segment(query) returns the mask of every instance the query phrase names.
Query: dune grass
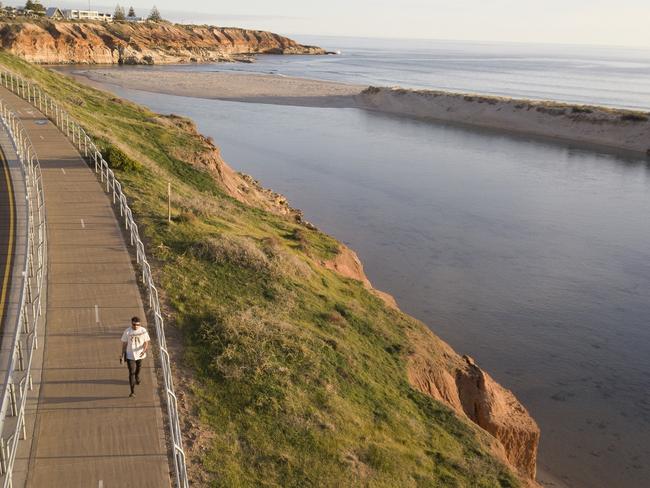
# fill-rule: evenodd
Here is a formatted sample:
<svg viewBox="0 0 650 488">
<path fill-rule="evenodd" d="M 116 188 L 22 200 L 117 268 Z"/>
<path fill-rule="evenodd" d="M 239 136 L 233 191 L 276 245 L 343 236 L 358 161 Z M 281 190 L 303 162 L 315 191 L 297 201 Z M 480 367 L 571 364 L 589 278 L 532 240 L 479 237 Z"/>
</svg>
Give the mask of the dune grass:
<svg viewBox="0 0 650 488">
<path fill-rule="evenodd" d="M 210 169 L 196 162 L 211 148 L 209 142 L 195 133 L 190 122 L 178 117 L 162 116 L 1 52 L 0 63 L 36 82 L 70 111 L 101 144 L 114 163 L 115 172 L 123 182 L 153 261 L 169 312 L 168 326 L 176 329 L 183 342 L 183 353 L 175 356 L 175 369 L 192 378 L 186 395 L 194 425 L 185 432 L 195 486 L 264 487 L 355 486 L 390 487 L 518 487 L 518 479 L 491 454 L 488 435 L 441 404 L 409 387 L 405 359 L 412 349 L 406 332 L 427 339 L 423 325 L 386 305 L 355 280 L 346 279 L 324 268 L 320 262 L 336 257 L 340 246 L 332 237 L 294 221 L 238 202 L 226 193 Z M 174 222 L 168 225 L 166 203 L 167 181 L 174 187 Z"/>
</svg>

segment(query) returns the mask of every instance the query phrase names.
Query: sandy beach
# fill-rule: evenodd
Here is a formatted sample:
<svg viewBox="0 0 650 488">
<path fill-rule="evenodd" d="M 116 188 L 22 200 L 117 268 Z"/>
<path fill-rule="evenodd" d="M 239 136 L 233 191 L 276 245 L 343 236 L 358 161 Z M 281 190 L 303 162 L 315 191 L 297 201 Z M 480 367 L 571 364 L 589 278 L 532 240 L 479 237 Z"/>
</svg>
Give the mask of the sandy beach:
<svg viewBox="0 0 650 488">
<path fill-rule="evenodd" d="M 272 75 L 219 72 L 188 73 L 177 71 L 157 71 L 153 77 L 149 71 L 144 77 L 142 69 L 125 69 L 113 70 L 91 69 L 74 71 L 75 73 L 96 82 L 114 84 L 129 88 L 173 95 L 244 102 L 316 107 L 333 107 L 337 108 L 356 107 L 355 97 L 364 90 L 366 86 Z"/>
<path fill-rule="evenodd" d="M 427 90 L 408 90 L 396 88 L 377 88 L 351 84 L 274 75 L 223 72 L 145 71 L 141 68 L 99 69 L 74 70 L 75 76 L 100 84 L 112 84 L 127 88 L 172 95 L 253 103 L 335 108 L 360 108 L 375 111 L 520 134 L 561 140 L 581 144 L 650 155 L 650 121 L 647 113 L 601 107 Z"/>
</svg>

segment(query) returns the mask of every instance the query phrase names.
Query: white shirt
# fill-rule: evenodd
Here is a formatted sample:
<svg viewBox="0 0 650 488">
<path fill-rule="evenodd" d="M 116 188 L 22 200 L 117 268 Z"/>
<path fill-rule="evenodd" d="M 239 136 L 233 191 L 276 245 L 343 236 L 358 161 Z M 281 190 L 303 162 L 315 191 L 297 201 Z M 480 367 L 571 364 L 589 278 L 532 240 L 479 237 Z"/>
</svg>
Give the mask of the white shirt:
<svg viewBox="0 0 650 488">
<path fill-rule="evenodd" d="M 132 327 L 128 327 L 124 332 L 121 339 L 122 343 L 127 343 L 126 354 L 127 359 L 134 360 L 144 359 L 146 355 L 144 348 L 145 343 L 151 341 L 147 330 L 141 326 L 134 330 Z"/>
</svg>

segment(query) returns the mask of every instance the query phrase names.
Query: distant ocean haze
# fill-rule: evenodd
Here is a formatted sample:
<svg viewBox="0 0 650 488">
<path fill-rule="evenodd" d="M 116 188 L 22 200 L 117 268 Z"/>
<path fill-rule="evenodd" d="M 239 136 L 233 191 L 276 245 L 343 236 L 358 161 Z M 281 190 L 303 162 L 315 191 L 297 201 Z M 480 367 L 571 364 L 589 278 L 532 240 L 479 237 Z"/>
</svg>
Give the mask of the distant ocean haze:
<svg viewBox="0 0 650 488">
<path fill-rule="evenodd" d="M 413 41 L 297 36 L 297 40 L 302 43 L 319 45 L 333 52 L 341 51 L 339 56 L 260 56 L 254 64 L 237 64 L 166 66 L 158 69 L 198 71 L 223 70 L 274 74 L 380 86 L 396 86 L 488 94 L 512 97 L 553 100 L 583 104 L 593 104 L 650 111 L 650 49 L 597 46 L 543 45 L 512 43 L 480 43 L 465 41 Z"/>
<path fill-rule="evenodd" d="M 394 294 L 403 309 L 421 319 L 461 354 L 468 354 L 521 399 L 541 425 L 540 466 L 574 488 L 645 488 L 650 477 L 650 329 L 650 165 L 648 160 L 502 133 L 467 129 L 351 109 L 311 108 L 204 100 L 110 87 L 114 92 L 163 113 L 176 113 L 194 118 L 203 134 L 214 137 L 228 163 L 284 195 L 312 221 L 358 251 L 375 286 Z M 261 57 L 258 63 L 156 67 L 152 70 L 229 70 L 262 72 L 361 83 L 449 89 L 650 109 L 650 53 L 606 48 L 456 43 L 388 43 L 366 40 L 301 38 L 297 40 L 343 51 L 342 57 Z"/>
</svg>

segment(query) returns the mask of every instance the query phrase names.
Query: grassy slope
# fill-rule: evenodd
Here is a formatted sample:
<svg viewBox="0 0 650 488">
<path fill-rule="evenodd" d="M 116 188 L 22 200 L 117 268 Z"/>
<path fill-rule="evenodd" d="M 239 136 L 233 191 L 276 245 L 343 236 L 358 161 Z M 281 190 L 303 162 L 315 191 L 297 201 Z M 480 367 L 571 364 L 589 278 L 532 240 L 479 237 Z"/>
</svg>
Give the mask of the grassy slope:
<svg viewBox="0 0 650 488">
<path fill-rule="evenodd" d="M 406 333 L 426 335 L 422 324 L 387 307 L 354 280 L 344 279 L 317 264 L 337 254 L 338 244 L 332 238 L 291 221 L 242 204 L 227 196 L 209 173 L 182 160 L 207 150 L 207 142 L 188 129 L 184 121 L 157 115 L 141 107 L 78 84 L 71 80 L 0 52 L 0 63 L 35 81 L 58 100 L 100 140 L 118 145 L 137 162 L 136 168 L 116 170 L 125 187 L 157 268 L 158 277 L 172 314 L 169 324 L 177 328 L 185 346 L 177 366 L 191 372 L 193 392 L 186 392 L 201 429 L 208 430 L 206 450 L 190 444 L 197 486 L 472 486 L 517 486 L 517 479 L 490 454 L 487 435 L 440 404 L 408 386 L 404 356 L 411 350 Z M 177 209 L 174 224 L 166 224 L 166 181 L 175 187 Z"/>
</svg>

